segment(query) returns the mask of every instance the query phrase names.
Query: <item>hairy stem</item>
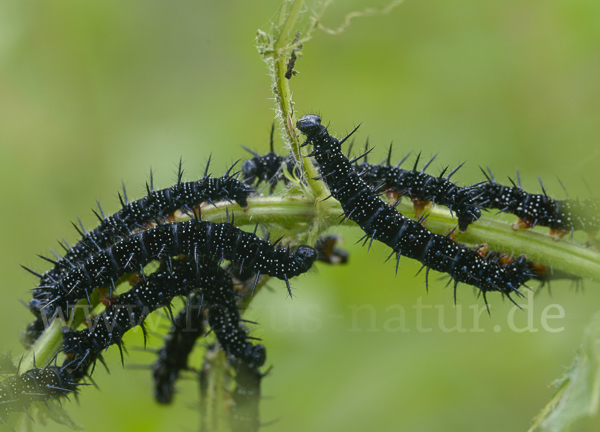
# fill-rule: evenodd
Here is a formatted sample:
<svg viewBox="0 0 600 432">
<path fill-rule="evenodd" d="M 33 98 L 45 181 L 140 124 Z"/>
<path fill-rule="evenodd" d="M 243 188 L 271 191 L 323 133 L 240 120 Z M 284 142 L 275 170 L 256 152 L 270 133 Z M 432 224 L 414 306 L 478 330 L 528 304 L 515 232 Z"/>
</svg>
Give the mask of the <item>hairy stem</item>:
<svg viewBox="0 0 600 432">
<path fill-rule="evenodd" d="M 271 70 L 276 107 L 277 116 L 284 125 L 282 129 L 283 139 L 290 147 L 293 155 L 300 162 L 302 177 L 305 178 L 314 196 L 319 197 L 325 197 L 326 189 L 323 183 L 315 179 L 318 175 L 316 170 L 308 158 L 302 155 L 299 139 L 295 133 L 294 126 L 296 122 L 289 80 L 285 76 L 290 56 L 295 47 L 291 41 L 293 30 L 296 26 L 304 0 L 293 0 L 289 10 L 285 1 L 280 10 L 278 21 L 279 25 L 277 38 L 274 43 L 272 49 L 266 49 L 263 55 Z"/>
</svg>

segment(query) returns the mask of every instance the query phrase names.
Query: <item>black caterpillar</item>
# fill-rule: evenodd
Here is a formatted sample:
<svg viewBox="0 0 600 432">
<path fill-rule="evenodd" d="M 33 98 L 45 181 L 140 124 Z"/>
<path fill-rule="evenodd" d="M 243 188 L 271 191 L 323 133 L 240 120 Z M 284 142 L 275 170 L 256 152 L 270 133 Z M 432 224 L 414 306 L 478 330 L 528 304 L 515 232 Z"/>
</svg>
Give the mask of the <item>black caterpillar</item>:
<svg viewBox="0 0 600 432">
<path fill-rule="evenodd" d="M 275 247 L 267 241 L 259 239 L 256 235 L 242 231 L 229 223 L 214 223 L 197 220 L 190 221 L 161 225 L 131 236 L 76 265 L 57 282 L 44 288 L 53 294 L 53 298 L 39 309 L 50 306 L 55 310 L 61 307 L 65 314 L 70 306 L 80 299 L 88 298 L 95 288 L 114 285 L 115 281 L 126 273 L 141 271 L 150 261 L 165 259 L 179 255 L 186 255 L 195 260 L 200 256 L 207 255 L 216 259 L 233 261 L 241 266 L 250 268 L 259 275 L 262 273 L 285 280 L 289 291 L 291 292 L 288 279 L 308 271 L 317 257 L 313 248 L 301 245 L 292 251 Z"/>
<path fill-rule="evenodd" d="M 120 198 L 123 209 L 107 218 L 99 204 L 99 213 L 94 211 L 101 224 L 90 233 L 74 225 L 83 238 L 73 247 L 62 245 L 66 252 L 65 256 L 53 262 L 54 267 L 43 274 L 38 273 L 27 268 L 26 269 L 40 278 L 39 287 L 35 289 L 29 307 L 36 317 L 35 321 L 29 324 L 24 341 L 25 345 L 29 346 L 37 339 L 45 327 L 40 311 L 55 299 L 55 293 L 52 287 L 67 273 L 94 254 L 129 236 L 135 231 L 144 230 L 150 226 L 168 221 L 172 214 L 178 210 L 191 211 L 196 207 L 206 202 L 212 203 L 221 200 L 234 200 L 243 207 L 248 206 L 247 199 L 254 191 L 246 184 L 237 180 L 231 166 L 223 177 L 213 178 L 208 175 L 209 160 L 203 178 L 192 182 L 182 182 L 183 171 L 180 162 L 177 178 L 177 183 L 170 188 L 154 191 L 152 177 L 147 185 L 148 195 L 140 200 L 129 202 L 125 190 Z M 46 312 L 46 316 L 51 317 L 55 311 L 50 307 Z"/>
<path fill-rule="evenodd" d="M 356 165 L 355 169 L 364 182 L 372 188 L 380 188 L 389 193 L 391 192 L 398 196 L 393 198 L 396 200 L 405 195 L 425 203 L 430 202 L 448 207 L 450 211 L 456 213 L 458 220 L 458 226 L 461 231 L 465 231 L 471 223 L 481 218 L 480 204 L 476 201 L 477 185 L 466 187 L 460 187 L 449 180 L 460 168 L 462 164 L 446 175 L 447 166 L 437 178 L 424 172 L 434 159 L 434 157 L 418 171 L 419 153 L 412 170 L 404 170 L 399 167 L 406 159 L 406 156 L 395 166 L 391 166 L 391 153 L 392 147 L 390 146 L 386 165 L 376 165 L 370 164 L 366 161 Z"/>
<path fill-rule="evenodd" d="M 273 124 L 271 129 L 270 138 L 270 151 L 262 156 L 254 151 L 244 146 L 242 147 L 252 154 L 253 158 L 245 161 L 242 166 L 242 175 L 246 183 L 257 187 L 263 182 L 269 185 L 271 195 L 280 179 L 287 180 L 283 174 L 282 165 L 284 165 L 289 173 L 296 172 L 296 161 L 292 155 L 283 156 L 279 155 L 274 152 L 274 143 L 273 139 L 275 124 Z"/>
<path fill-rule="evenodd" d="M 261 367 L 267 357 L 263 345 L 253 345 L 247 341 L 248 336 L 240 326 L 240 320 L 230 275 L 216 263 L 209 259 L 201 261 L 175 260 L 169 264 L 165 263 L 154 273 L 139 283 L 129 291 L 123 294 L 101 314 L 93 320 L 90 328 L 80 331 L 65 330 L 63 349 L 66 353 L 82 358 L 99 353 L 115 343 L 121 348 L 123 335 L 132 328 L 143 323 L 146 317 L 158 308 L 168 307 L 176 296 L 186 296 L 194 292 L 200 293 L 209 308 L 209 323 L 223 349 L 230 355 L 247 363 Z"/>
<path fill-rule="evenodd" d="M 433 160 L 433 157 L 421 170 L 417 170 L 419 155 L 412 170 L 404 170 L 399 167 L 406 159 L 406 156 L 395 166 L 391 166 L 391 146 L 386 165 L 376 165 L 365 162 L 355 165 L 356 170 L 362 178 L 371 188 L 382 189 L 395 201 L 405 194 L 412 198 L 416 208 L 430 202 L 445 206 L 457 215 L 459 230 L 464 231 L 481 216 L 481 209 L 494 209 L 519 216 L 519 221 L 514 224 L 515 229 L 524 228 L 531 228 L 538 225 L 551 228 L 551 236 L 558 240 L 568 232 L 580 230 L 593 234 L 600 230 L 600 200 L 593 198 L 582 200 L 557 200 L 547 195 L 542 183 L 543 194 L 529 194 L 521 188 L 520 179 L 516 183 L 511 179 L 512 186 L 505 186 L 497 183 L 492 173 L 483 171 L 487 181 L 466 187 L 460 187 L 448 180 L 463 164 L 445 176 L 448 167 L 437 177 L 426 174 L 425 170 Z"/>
<path fill-rule="evenodd" d="M 538 225 L 551 228 L 553 237 L 560 238 L 569 231 L 580 230 L 595 233 L 600 227 L 600 200 L 593 198 L 585 200 L 556 200 L 548 196 L 542 184 L 543 194 L 530 194 L 522 189 L 519 177 L 516 184 L 511 180 L 513 186 L 504 186 L 496 182 L 490 170 L 488 175 L 483 169 L 483 173 L 488 181 L 477 187 L 478 202 L 482 207 L 497 209 L 501 212 L 511 213 L 519 217 L 521 221 L 514 227 L 533 227 Z"/>
<path fill-rule="evenodd" d="M 200 310 L 203 300 L 201 294 L 193 293 L 188 299 L 186 306 L 176 315 L 163 346 L 157 353 L 157 358 L 152 367 L 152 371 L 155 400 L 163 405 L 172 403 L 176 382 L 182 370 L 189 369 L 188 358 L 198 339 L 206 333 L 206 327 L 205 323 L 206 317 L 204 311 Z"/>
<path fill-rule="evenodd" d="M 191 263 L 175 259 L 170 265 L 164 264 L 154 273 L 136 284 L 131 290 L 118 296 L 114 302 L 103 312 L 92 320 L 88 328 L 81 331 L 67 330 L 63 331 L 63 349 L 66 353 L 81 357 L 101 352 L 116 343 L 121 349 L 123 335 L 132 328 L 138 325 L 142 326 L 145 319 L 150 313 L 160 308 L 169 306 L 174 298 L 178 296 L 187 296 L 192 290 L 207 285 L 215 275 L 215 263 L 202 261 Z"/>
<path fill-rule="evenodd" d="M 455 280 L 454 288 L 456 297 L 456 287 L 459 281 L 478 287 L 485 298 L 487 291 L 498 291 L 510 297 L 513 293 L 521 294 L 517 289 L 532 277 L 518 262 L 503 266 L 483 259 L 474 251 L 456 244 L 449 237 L 434 234 L 425 229 L 421 224 L 408 219 L 382 201 L 377 195 L 359 176 L 341 150 L 341 145 L 348 137 L 340 142 L 329 134 L 326 127 L 322 126 L 320 117 L 313 115 L 306 115 L 297 122 L 297 127 L 307 138 L 303 146 L 311 144 L 315 147 L 309 156 L 314 156 L 319 165 L 322 177 L 331 191 L 331 195 L 341 203 L 345 218 L 355 221 L 365 232 L 365 239 L 379 240 L 393 249 L 391 256 L 396 252 L 397 258 L 396 270 L 401 255 L 419 260 L 427 269 L 427 273 L 432 269 L 447 273 Z"/>
<path fill-rule="evenodd" d="M 6 422 L 7 417 L 13 412 L 23 411 L 29 416 L 27 410 L 32 403 L 38 401 L 47 403 L 48 399 L 64 397 L 71 392 L 76 392 L 79 385 L 76 380 L 72 378 L 68 366 L 64 366 L 60 367 L 47 365 L 46 367 L 40 368 L 34 368 L 19 375 L 15 375 L 7 378 L 0 382 L 0 421 L 10 428 Z"/>
</svg>

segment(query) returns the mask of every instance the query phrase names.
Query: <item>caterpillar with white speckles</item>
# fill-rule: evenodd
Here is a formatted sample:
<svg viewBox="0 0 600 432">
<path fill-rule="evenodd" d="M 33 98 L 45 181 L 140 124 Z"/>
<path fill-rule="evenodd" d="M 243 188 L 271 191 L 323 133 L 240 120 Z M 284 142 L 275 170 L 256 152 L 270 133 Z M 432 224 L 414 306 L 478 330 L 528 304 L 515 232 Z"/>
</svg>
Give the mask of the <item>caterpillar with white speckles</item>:
<svg viewBox="0 0 600 432">
<path fill-rule="evenodd" d="M 286 156 L 279 155 L 274 152 L 274 143 L 273 139 L 274 131 L 274 123 L 271 128 L 270 141 L 270 151 L 262 156 L 254 151 L 244 146 L 242 147 L 252 154 L 252 158 L 245 161 L 242 166 L 242 175 L 246 183 L 257 187 L 263 182 L 269 185 L 271 195 L 280 179 L 287 183 L 286 177 L 283 174 L 282 166 L 285 166 L 289 173 L 297 172 L 295 159 L 291 154 Z"/>
<path fill-rule="evenodd" d="M 245 232 L 229 223 L 213 223 L 194 219 L 189 221 L 162 225 L 133 235 L 75 265 L 54 284 L 44 287 L 53 293 L 53 299 L 47 303 L 40 306 L 39 313 L 50 307 L 53 311 L 59 310 L 67 317 L 70 309 L 78 300 L 89 298 L 93 290 L 100 287 L 113 286 L 120 277 L 128 273 L 142 272 L 144 266 L 154 260 L 168 260 L 179 255 L 184 255 L 195 261 L 202 257 L 207 256 L 217 260 L 229 260 L 240 266 L 254 271 L 257 275 L 264 274 L 284 280 L 290 292 L 289 278 L 308 272 L 316 258 L 316 250 L 307 246 L 299 246 L 293 249 L 281 248 L 257 237 L 254 233 Z"/>
<path fill-rule="evenodd" d="M 5 379 L 0 384 L 0 421 L 10 428 L 6 421 L 11 412 L 24 412 L 28 414 L 27 410 L 33 402 L 46 402 L 50 399 L 57 399 L 61 397 L 66 397 L 69 392 L 76 392 L 79 385 L 76 380 L 72 377 L 68 366 L 56 366 L 48 365 L 42 368 L 35 367 L 21 374 L 16 374 Z"/>
<path fill-rule="evenodd" d="M 406 156 L 395 166 L 391 166 L 391 145 L 386 165 L 375 165 L 364 162 L 356 165 L 355 169 L 364 182 L 373 188 L 380 188 L 389 193 L 395 194 L 395 200 L 407 194 L 414 202 L 418 201 L 424 204 L 429 202 L 446 207 L 457 216 L 459 229 L 464 232 L 469 225 L 481 217 L 481 207 L 476 200 L 477 190 L 477 185 L 461 187 L 450 181 L 451 176 L 463 165 L 461 164 L 445 176 L 448 166 L 438 177 L 425 173 L 426 168 L 432 163 L 434 157 L 422 168 L 418 170 L 419 154 L 412 170 L 404 170 L 399 167 L 406 160 Z"/>
<path fill-rule="evenodd" d="M 397 254 L 396 270 L 401 256 L 406 256 L 420 261 L 428 271 L 432 269 L 449 274 L 454 280 L 455 299 L 457 283 L 462 282 L 480 288 L 486 302 L 486 293 L 496 291 L 505 295 L 512 301 L 511 294 L 522 295 L 518 288 L 530 279 L 531 275 L 517 262 L 504 266 L 483 259 L 474 251 L 456 244 L 449 237 L 431 233 L 420 224 L 403 216 L 393 207 L 388 206 L 377 195 L 359 176 L 348 159 L 341 151 L 341 145 L 353 132 L 341 141 L 331 136 L 325 126 L 321 125 L 321 117 L 314 115 L 306 115 L 297 121 L 297 128 L 307 137 L 303 146 L 313 145 L 313 151 L 308 155 L 314 157 L 319 166 L 322 178 L 330 189 L 331 195 L 340 202 L 346 218 L 355 221 L 365 233 L 365 238 L 380 241 L 393 249 L 392 255 Z"/>
<path fill-rule="evenodd" d="M 528 228 L 536 226 L 549 227 L 554 238 L 558 240 L 567 233 L 577 230 L 582 230 L 594 235 L 600 228 L 600 201 L 596 198 L 591 198 L 584 200 L 575 200 L 571 199 L 557 200 L 547 195 L 542 183 L 543 194 L 530 194 L 522 189 L 519 175 L 516 184 L 511 180 L 513 186 L 504 186 L 496 182 L 490 169 L 487 173 L 482 169 L 487 181 L 476 188 L 477 200 L 483 208 L 497 209 L 501 212 L 506 212 L 518 216 L 520 220 L 513 226 L 517 228 Z"/>
<path fill-rule="evenodd" d="M 142 326 L 147 316 L 158 308 L 169 307 L 173 299 L 178 296 L 188 296 L 194 293 L 201 294 L 208 310 L 208 321 L 224 350 L 230 355 L 247 363 L 261 367 L 266 358 L 264 346 L 250 344 L 246 332 L 240 325 L 240 319 L 230 274 L 211 259 L 193 260 L 174 260 L 170 263 L 163 263 L 157 271 L 138 283 L 129 291 L 121 295 L 101 314 L 91 321 L 89 328 L 80 331 L 66 330 L 63 334 L 63 352 L 82 358 L 100 353 L 115 343 L 119 347 L 123 361 L 122 338 L 125 333 L 137 325 Z M 163 403 L 170 403 L 169 392 L 160 391 L 158 400 Z M 164 360 L 173 353 L 165 353 Z"/>
<path fill-rule="evenodd" d="M 473 249 L 482 257 L 489 261 L 494 261 L 502 265 L 507 265 L 519 260 L 523 266 L 527 268 L 533 279 L 540 282 L 540 287 L 548 285 L 553 281 L 560 280 L 569 280 L 578 285 L 582 283 L 582 278 L 564 271 L 558 270 L 543 264 L 530 260 L 524 256 L 517 257 L 495 250 L 489 250 L 487 244 L 481 244 Z"/>
<path fill-rule="evenodd" d="M 208 163 L 203 178 L 197 181 L 182 182 L 183 170 L 180 162 L 177 177 L 177 183 L 168 189 L 154 190 L 152 176 L 147 188 L 148 194 L 143 198 L 129 203 L 125 190 L 119 196 L 123 208 L 116 213 L 107 217 L 100 206 L 98 212 L 94 212 L 100 221 L 99 226 L 88 232 L 82 227 L 75 227 L 83 237 L 72 247 L 62 245 L 67 253 L 62 257 L 57 257 L 57 261 L 50 260 L 55 267 L 42 274 L 27 268 L 24 268 L 40 278 L 39 286 L 33 292 L 30 308 L 36 317 L 35 321 L 30 323 L 23 339 L 25 345 L 30 346 L 44 330 L 45 326 L 39 311 L 54 300 L 56 294 L 52 287 L 75 266 L 95 254 L 138 231 L 144 230 L 154 225 L 168 222 L 170 217 L 178 210 L 192 211 L 204 203 L 211 203 L 222 200 L 235 200 L 242 208 L 248 205 L 247 198 L 255 192 L 250 186 L 236 179 L 231 166 L 224 175 L 218 178 L 213 178 L 208 175 Z M 50 307 L 47 314 L 51 316 L 53 312 Z"/>
</svg>

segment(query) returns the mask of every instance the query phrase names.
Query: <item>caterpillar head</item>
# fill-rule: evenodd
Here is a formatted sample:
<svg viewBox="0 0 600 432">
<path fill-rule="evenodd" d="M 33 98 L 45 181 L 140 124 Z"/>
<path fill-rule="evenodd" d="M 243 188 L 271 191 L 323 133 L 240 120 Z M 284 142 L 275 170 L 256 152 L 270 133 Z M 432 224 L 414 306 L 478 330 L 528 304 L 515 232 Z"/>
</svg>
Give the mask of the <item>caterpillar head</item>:
<svg viewBox="0 0 600 432">
<path fill-rule="evenodd" d="M 321 124 L 321 118 L 316 115 L 306 115 L 297 121 L 296 127 L 304 134 L 309 138 L 319 133 L 323 128 Z"/>
<path fill-rule="evenodd" d="M 246 350 L 245 354 L 250 365 L 257 368 L 263 366 L 266 360 L 266 349 L 263 345 L 259 344 L 254 346 L 249 344 Z"/>
<path fill-rule="evenodd" d="M 317 253 L 314 248 L 308 246 L 300 245 L 296 250 L 295 256 L 295 260 L 298 266 L 302 272 L 308 271 L 312 266 L 314 262 L 317 258 Z"/>
<path fill-rule="evenodd" d="M 246 179 L 250 179 L 254 180 L 258 175 L 260 171 L 259 172 L 259 167 L 257 162 L 254 158 L 245 161 L 242 166 L 242 170 L 243 178 Z"/>
</svg>

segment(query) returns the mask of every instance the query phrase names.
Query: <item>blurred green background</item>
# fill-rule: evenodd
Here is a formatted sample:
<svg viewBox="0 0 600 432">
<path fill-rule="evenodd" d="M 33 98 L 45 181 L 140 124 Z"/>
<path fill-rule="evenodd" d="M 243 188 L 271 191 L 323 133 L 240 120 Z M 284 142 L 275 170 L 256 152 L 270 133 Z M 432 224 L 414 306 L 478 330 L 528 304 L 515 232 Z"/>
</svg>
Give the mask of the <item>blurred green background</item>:
<svg viewBox="0 0 600 432">
<path fill-rule="evenodd" d="M 18 266 L 22 263 L 40 271 L 48 267 L 35 254 L 47 254 L 59 238 L 78 239 L 70 224 L 79 214 L 87 227 L 96 224 L 90 209 L 98 198 L 108 212 L 118 210 L 117 192 L 123 179 L 130 197 L 140 197 L 151 166 L 158 186 L 170 186 L 180 156 L 190 181 L 200 175 L 211 152 L 215 174 L 245 154 L 241 144 L 266 152 L 273 110 L 268 73 L 253 44 L 257 28 L 268 30 L 280 1 L 143 1 L 79 1 L 0 1 L 0 250 L 2 347 L 20 355 L 19 332 L 32 317 L 18 300 L 27 300 L 35 281 Z M 565 197 L 555 177 L 560 176 L 571 196 L 588 197 L 583 178 L 598 195 L 600 151 L 600 3 L 596 0 L 550 1 L 408 0 L 389 15 L 355 20 L 349 30 L 338 37 L 317 33 L 296 65 L 300 73 L 291 82 L 298 114 L 318 112 L 339 136 L 362 121 L 359 138 L 369 137 L 379 159 L 393 139 L 398 159 L 410 150 L 421 151 L 425 157 L 440 153 L 430 171 L 467 160 L 456 181 L 482 181 L 478 166 L 490 165 L 500 180 L 520 169 L 525 188 L 538 193 L 537 174 L 543 179 L 551 195 Z M 554 283 L 534 299 L 530 311 L 535 332 L 510 330 L 511 306 L 493 295 L 491 318 L 482 314 L 478 332 L 473 332 L 473 305 L 483 305 L 465 285 L 459 290 L 460 315 L 465 332 L 443 332 L 439 314 L 448 328 L 457 323 L 451 292 L 435 275 L 428 296 L 416 263 L 404 259 L 397 278 L 390 263 L 381 265 L 388 251 L 377 245 L 368 255 L 363 247 L 351 246 L 351 262 L 347 268 L 318 266 L 313 273 L 293 281 L 296 297 L 292 302 L 279 282 L 271 282 L 273 292 L 262 291 L 248 315 L 261 323 L 252 334 L 264 338 L 273 370 L 264 381 L 263 421 L 280 420 L 265 430 L 390 431 L 523 431 L 554 392 L 546 386 L 570 364 L 587 323 L 600 304 L 600 285 L 588 281 L 578 293 L 570 283 Z M 195 380 L 183 381 L 174 407 L 160 407 L 152 399 L 149 372 L 121 368 L 117 352 L 106 353 L 111 375 L 100 368 L 94 376 L 101 390 L 85 387 L 78 403 L 67 403 L 70 413 L 90 431 L 121 430 L 196 430 L 198 422 Z M 345 13 L 373 5 L 365 1 L 339 1 L 325 15 L 325 25 L 339 26 Z M 551 304 L 564 308 L 565 317 L 550 322 L 563 330 L 552 334 L 541 327 L 542 311 Z M 133 349 L 142 345 L 139 332 L 126 339 L 131 352 L 127 364 L 151 363 L 153 356 Z M 599 419 L 579 423 L 577 431 L 598 431 Z M 394 330 L 401 310 L 405 313 L 406 332 Z M 517 327 L 527 326 L 528 311 L 515 314 Z M 360 233 L 341 230 L 350 246 Z M 46 430 L 66 430 L 51 423 Z M 419 319 L 418 301 L 426 308 Z M 432 331 L 419 332 L 417 323 Z"/>
</svg>

